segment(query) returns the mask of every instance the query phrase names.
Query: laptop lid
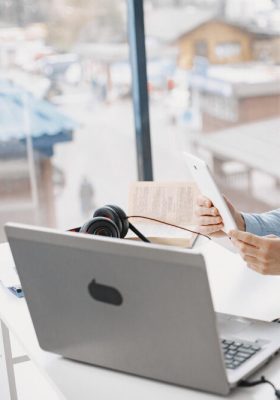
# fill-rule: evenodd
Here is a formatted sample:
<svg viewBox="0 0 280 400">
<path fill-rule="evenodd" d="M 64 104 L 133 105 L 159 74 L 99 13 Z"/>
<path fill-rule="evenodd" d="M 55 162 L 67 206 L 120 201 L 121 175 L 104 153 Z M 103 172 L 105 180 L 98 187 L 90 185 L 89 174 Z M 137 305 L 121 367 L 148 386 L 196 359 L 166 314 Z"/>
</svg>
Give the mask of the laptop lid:
<svg viewBox="0 0 280 400">
<path fill-rule="evenodd" d="M 40 345 L 43 349 L 57 353 L 69 358 L 113 369 L 172 383 L 227 395 L 229 389 L 217 332 L 216 322 L 203 255 L 192 251 L 125 240 L 71 233 L 17 224 L 8 224 L 5 228 Z"/>
</svg>

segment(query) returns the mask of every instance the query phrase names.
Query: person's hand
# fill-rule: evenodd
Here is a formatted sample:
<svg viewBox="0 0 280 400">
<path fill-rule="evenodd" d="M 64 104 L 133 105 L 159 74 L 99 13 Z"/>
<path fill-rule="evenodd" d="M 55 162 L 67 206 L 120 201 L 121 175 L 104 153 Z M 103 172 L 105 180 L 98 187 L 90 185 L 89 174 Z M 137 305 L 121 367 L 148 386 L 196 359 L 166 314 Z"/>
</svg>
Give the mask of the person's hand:
<svg viewBox="0 0 280 400">
<path fill-rule="evenodd" d="M 267 275 L 280 275 L 280 238 L 276 236 L 272 235 L 261 237 L 251 234 L 247 232 L 237 231 L 230 231 L 229 235 L 231 238 L 233 243 L 238 249 L 242 257 L 247 263 L 248 267 L 254 270 L 259 273 Z"/>
<path fill-rule="evenodd" d="M 196 228 L 198 232 L 207 235 L 220 231 L 224 227 L 222 218 L 219 211 L 207 197 L 201 195 L 197 198 L 195 211 L 197 226 Z M 239 230 L 245 230 L 245 223 L 241 213 L 237 211 L 228 199 L 225 196 L 224 198 L 236 223 Z"/>
</svg>

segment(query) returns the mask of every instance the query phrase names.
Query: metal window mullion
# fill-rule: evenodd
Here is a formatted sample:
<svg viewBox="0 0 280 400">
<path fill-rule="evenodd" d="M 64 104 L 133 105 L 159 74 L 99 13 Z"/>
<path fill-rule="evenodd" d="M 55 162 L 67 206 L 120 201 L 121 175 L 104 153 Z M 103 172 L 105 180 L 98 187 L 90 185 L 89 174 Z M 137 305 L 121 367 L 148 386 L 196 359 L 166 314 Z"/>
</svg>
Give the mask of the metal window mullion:
<svg viewBox="0 0 280 400">
<path fill-rule="evenodd" d="M 130 57 L 132 73 L 132 89 L 135 125 L 136 137 L 137 162 L 138 168 L 138 179 L 146 181 L 149 180 L 153 180 L 152 155 L 151 148 L 149 110 L 147 80 L 146 56 L 145 45 L 144 14 L 143 9 L 143 0 L 127 0 L 128 12 L 128 27 L 130 51 Z"/>
</svg>

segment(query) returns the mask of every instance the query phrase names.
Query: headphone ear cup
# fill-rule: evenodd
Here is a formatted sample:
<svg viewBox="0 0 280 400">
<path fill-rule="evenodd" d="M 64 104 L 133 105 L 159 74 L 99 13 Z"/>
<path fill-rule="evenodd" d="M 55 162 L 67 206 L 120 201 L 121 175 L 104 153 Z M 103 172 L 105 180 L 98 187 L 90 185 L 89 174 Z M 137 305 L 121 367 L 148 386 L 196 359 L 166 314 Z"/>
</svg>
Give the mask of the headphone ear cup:
<svg viewBox="0 0 280 400">
<path fill-rule="evenodd" d="M 120 237 L 123 238 L 127 234 L 128 228 L 128 222 L 126 218 L 126 215 L 123 210 L 116 206 L 106 205 L 106 206 L 99 208 L 94 212 L 93 217 L 103 217 L 107 218 L 111 220 L 116 224 L 118 228 L 120 233 Z"/>
<path fill-rule="evenodd" d="M 102 217 L 94 217 L 94 218 L 87 222 L 81 227 L 80 232 L 95 235 L 120 238 L 120 231 L 115 223 L 115 222 L 108 218 Z"/>
<path fill-rule="evenodd" d="M 121 238 L 124 238 L 126 235 L 129 229 L 129 222 L 126 214 L 119 206 L 113 205 L 107 205 L 104 207 L 106 207 L 112 210 L 116 213 L 118 217 L 118 221 L 120 222 L 120 226 L 119 226 Z"/>
</svg>

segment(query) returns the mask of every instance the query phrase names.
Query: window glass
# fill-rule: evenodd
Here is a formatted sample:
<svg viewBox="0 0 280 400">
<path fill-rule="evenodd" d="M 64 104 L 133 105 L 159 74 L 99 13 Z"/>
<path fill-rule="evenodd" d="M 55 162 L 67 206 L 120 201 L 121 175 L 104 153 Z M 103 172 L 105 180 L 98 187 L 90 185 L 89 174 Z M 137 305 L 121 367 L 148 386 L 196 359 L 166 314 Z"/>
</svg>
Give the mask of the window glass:
<svg viewBox="0 0 280 400">
<path fill-rule="evenodd" d="M 205 159 L 209 164 L 221 189 L 239 209 L 246 211 L 264 211 L 280 206 L 280 166 L 279 162 L 280 146 L 280 23 L 280 2 L 267 0 L 199 0 L 195 1 L 181 0 L 145 0 L 145 21 L 148 67 L 157 65 L 156 74 L 148 74 L 150 103 L 151 129 L 154 163 L 155 180 L 184 180 L 191 178 L 184 161 L 183 151 L 189 151 Z M 160 84 L 154 84 L 160 75 Z"/>
<path fill-rule="evenodd" d="M 57 227 L 65 229 L 82 224 L 89 218 L 96 207 L 111 203 L 126 207 L 129 182 L 137 178 L 134 125 L 131 97 L 131 78 L 127 34 L 127 13 L 125 0 L 87 0 L 41 1 L 18 0 L 0 2 L 0 241 L 4 240 L 2 226 L 7 221 L 16 221 Z"/>
<path fill-rule="evenodd" d="M 215 48 L 215 52 L 216 56 L 222 60 L 228 58 L 228 57 L 239 56 L 241 51 L 241 44 L 236 42 L 222 42 L 224 43 L 220 43 L 216 44 Z"/>
</svg>

